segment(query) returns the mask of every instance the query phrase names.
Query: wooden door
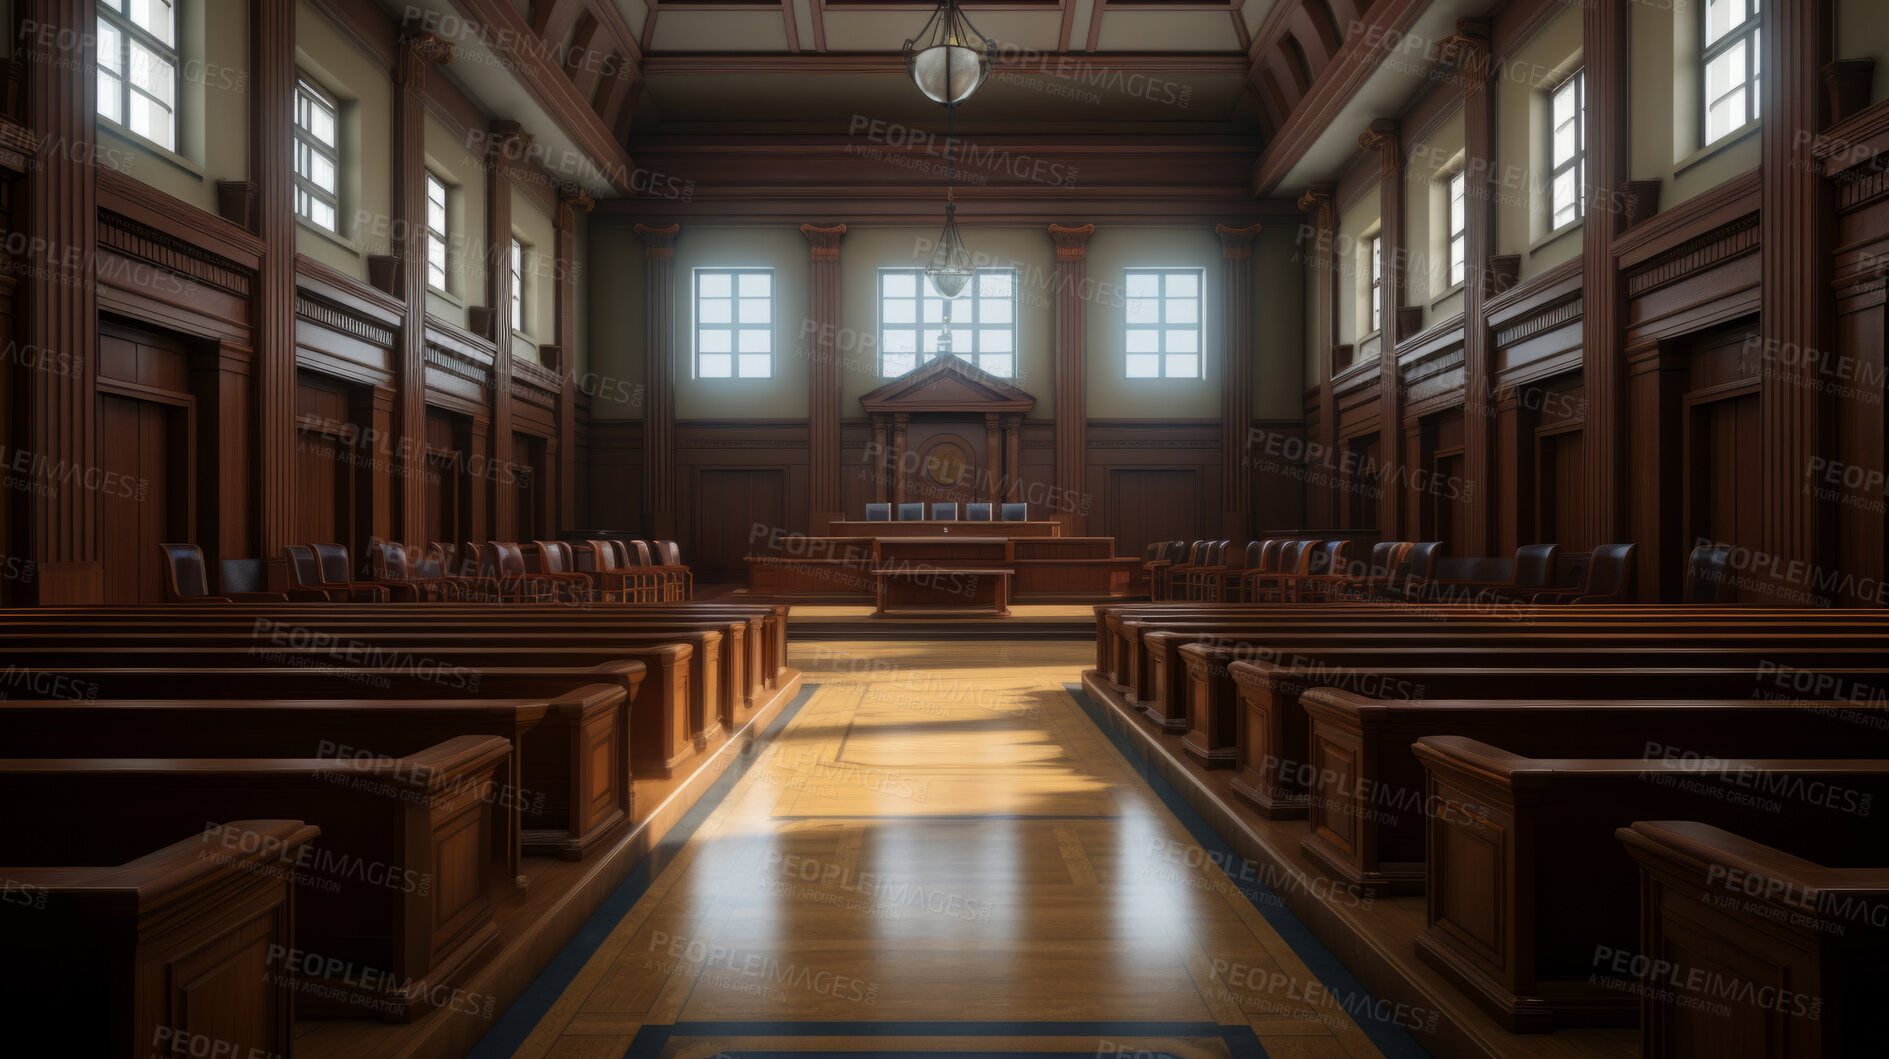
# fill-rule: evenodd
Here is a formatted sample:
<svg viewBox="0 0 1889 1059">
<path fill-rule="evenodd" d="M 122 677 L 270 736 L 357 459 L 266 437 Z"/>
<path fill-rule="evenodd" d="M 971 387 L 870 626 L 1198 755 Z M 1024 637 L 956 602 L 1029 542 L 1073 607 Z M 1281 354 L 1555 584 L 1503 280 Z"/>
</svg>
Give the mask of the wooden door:
<svg viewBox="0 0 1889 1059">
<path fill-rule="evenodd" d="M 56 488 L 90 488 L 98 492 L 105 603 L 150 603 L 164 600 L 164 565 L 157 548 L 159 543 L 191 541 L 188 408 L 104 392 L 99 397 L 99 465 L 95 472 L 82 467 L 60 478 Z"/>
<path fill-rule="evenodd" d="M 1688 412 L 1688 473 L 1686 477 L 1686 515 L 1681 560 L 1702 540 L 1756 550 L 1761 545 L 1761 512 L 1760 476 L 1756 473 L 1761 464 L 1759 394 L 1754 391 L 1689 405 Z"/>
<path fill-rule="evenodd" d="M 785 471 L 778 469 L 702 468 L 698 478 L 697 543 L 694 556 L 684 555 L 684 562 L 696 568 L 698 580 L 740 581 L 746 579 L 746 566 L 742 556 L 760 548 L 769 532 L 784 531 L 786 514 L 786 492 Z"/>
<path fill-rule="evenodd" d="M 1142 555 L 1148 544 L 1163 540 L 1197 540 L 1206 536 L 1205 507 L 1198 477 L 1192 469 L 1115 469 L 1110 472 L 1106 532 L 1116 540 L 1116 555 Z"/>
</svg>

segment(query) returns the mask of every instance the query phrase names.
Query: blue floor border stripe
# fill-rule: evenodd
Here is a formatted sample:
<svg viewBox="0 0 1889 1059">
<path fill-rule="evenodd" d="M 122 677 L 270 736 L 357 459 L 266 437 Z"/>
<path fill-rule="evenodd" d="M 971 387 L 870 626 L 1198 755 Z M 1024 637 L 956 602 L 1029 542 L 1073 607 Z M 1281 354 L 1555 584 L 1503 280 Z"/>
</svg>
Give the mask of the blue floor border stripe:
<svg viewBox="0 0 1889 1059">
<path fill-rule="evenodd" d="M 1228 877 L 1320 983 L 1334 997 L 1387 1059 L 1428 1059 L 1429 1055 L 1393 1018 L 1382 1015 L 1380 1003 L 1263 881 L 1255 878 L 1232 879 Z M 1110 741 L 1221 869 L 1236 864 L 1244 875 L 1252 862 L 1238 854 L 1153 766 L 1144 753 L 1124 734 L 1111 725 L 1104 709 L 1093 701 L 1079 683 L 1065 683 L 1064 687 L 1082 710 Z"/>
<path fill-rule="evenodd" d="M 751 746 L 736 753 L 734 761 L 606 899 L 567 944 L 467 1055 L 468 1059 L 506 1059 L 515 1053 L 590 958 L 649 888 L 658 873 L 652 866 L 669 864 L 755 762 Z M 783 730 L 821 685 L 803 682 L 800 692 L 760 734 L 763 739 Z"/>
</svg>

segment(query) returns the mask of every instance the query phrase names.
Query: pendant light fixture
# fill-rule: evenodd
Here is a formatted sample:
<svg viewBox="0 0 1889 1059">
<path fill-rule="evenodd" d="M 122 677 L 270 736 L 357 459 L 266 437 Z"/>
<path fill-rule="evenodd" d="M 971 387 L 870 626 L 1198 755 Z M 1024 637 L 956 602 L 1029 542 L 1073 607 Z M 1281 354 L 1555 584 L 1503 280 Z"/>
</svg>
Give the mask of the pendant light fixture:
<svg viewBox="0 0 1889 1059">
<path fill-rule="evenodd" d="M 962 238 L 956 221 L 952 185 L 954 181 L 954 125 L 955 107 L 947 107 L 948 114 L 947 159 L 947 192 L 945 220 L 933 254 L 924 271 L 926 277 L 942 297 L 948 301 L 957 297 L 965 288 L 976 272 L 972 258 Z M 948 325 L 949 308 L 947 304 L 944 308 Z"/>
<path fill-rule="evenodd" d="M 910 75 L 919 89 L 929 98 L 948 107 L 963 103 L 990 74 L 990 54 L 994 44 L 968 21 L 957 0 L 942 0 L 917 37 L 905 41 L 903 52 Z"/>
</svg>

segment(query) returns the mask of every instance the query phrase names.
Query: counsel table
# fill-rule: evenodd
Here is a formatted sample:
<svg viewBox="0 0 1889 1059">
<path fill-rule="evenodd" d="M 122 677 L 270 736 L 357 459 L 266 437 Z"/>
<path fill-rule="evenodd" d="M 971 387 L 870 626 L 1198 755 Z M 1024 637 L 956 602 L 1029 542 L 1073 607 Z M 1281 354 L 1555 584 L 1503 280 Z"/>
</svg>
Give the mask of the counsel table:
<svg viewBox="0 0 1889 1059">
<path fill-rule="evenodd" d="M 777 536 L 767 539 L 765 554 L 748 554 L 752 592 L 850 597 L 879 600 L 883 585 L 875 570 L 896 562 L 999 569 L 1006 573 L 1005 598 L 1026 601 L 1108 600 L 1135 593 L 1142 565 L 1137 557 L 1115 555 L 1112 537 L 1063 537 L 1052 534 L 1010 536 L 1013 526 L 1056 526 L 1052 523 L 933 523 L 841 523 L 845 525 L 951 527 L 950 534 L 846 536 Z M 912 580 L 901 574 L 896 581 Z"/>
</svg>

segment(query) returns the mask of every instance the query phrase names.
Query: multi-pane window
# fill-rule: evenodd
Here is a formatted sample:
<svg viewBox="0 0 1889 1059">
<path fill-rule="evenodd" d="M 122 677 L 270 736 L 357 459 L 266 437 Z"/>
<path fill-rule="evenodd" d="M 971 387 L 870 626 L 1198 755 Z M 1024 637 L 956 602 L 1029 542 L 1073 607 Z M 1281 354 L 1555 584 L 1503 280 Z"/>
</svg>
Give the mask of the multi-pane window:
<svg viewBox="0 0 1889 1059">
<path fill-rule="evenodd" d="M 1369 282 L 1370 333 L 1381 330 L 1382 288 L 1382 238 L 1374 237 L 1367 241 L 1366 252 L 1368 256 Z"/>
<path fill-rule="evenodd" d="M 525 276 L 524 262 L 527 248 L 519 239 L 512 238 L 510 248 L 510 265 L 511 287 L 510 293 L 511 311 L 511 326 L 514 331 L 525 332 L 524 310 L 525 298 L 524 292 Z"/>
<path fill-rule="evenodd" d="M 1585 179 L 1584 108 L 1584 71 L 1577 71 L 1553 90 L 1551 100 L 1552 123 L 1551 140 L 1551 227 L 1558 229 L 1582 217 Z"/>
<path fill-rule="evenodd" d="M 1710 144 L 1759 117 L 1760 50 L 1759 45 L 1759 0 L 1705 0 L 1702 9 L 1703 24 L 1702 59 L 1704 89 L 1704 142 Z"/>
<path fill-rule="evenodd" d="M 172 0 L 98 0 L 98 115 L 168 149 L 174 149 L 179 60 L 175 37 L 176 19 Z"/>
<path fill-rule="evenodd" d="M 1005 378 L 1015 377 L 1017 276 L 1014 268 L 978 268 L 974 279 L 955 298 L 945 299 L 918 268 L 888 268 L 879 270 L 879 316 L 880 368 L 882 377 L 899 377 L 943 353 L 956 355 L 988 373 Z"/>
<path fill-rule="evenodd" d="M 1198 378 L 1202 376 L 1201 335 L 1203 272 L 1198 269 L 1128 269 L 1125 276 L 1126 329 L 1125 334 L 1126 376 L 1130 378 Z"/>
<path fill-rule="evenodd" d="M 445 292 L 448 288 L 448 228 L 447 187 L 441 179 L 429 171 L 426 175 L 427 199 L 427 261 L 429 286 Z"/>
<path fill-rule="evenodd" d="M 773 332 L 773 270 L 763 269 L 696 269 L 695 274 L 696 378 L 766 378 L 771 376 Z"/>
<path fill-rule="evenodd" d="M 331 96 L 308 80 L 300 79 L 297 84 L 295 102 L 295 122 L 293 132 L 295 207 L 297 214 L 331 231 L 337 231 L 339 151 L 337 107 Z"/>
<path fill-rule="evenodd" d="M 1466 198 L 1466 172 L 1459 171 L 1449 178 L 1449 239 L 1448 254 L 1450 287 L 1463 283 L 1466 277 L 1466 243 L 1467 221 Z"/>
</svg>

